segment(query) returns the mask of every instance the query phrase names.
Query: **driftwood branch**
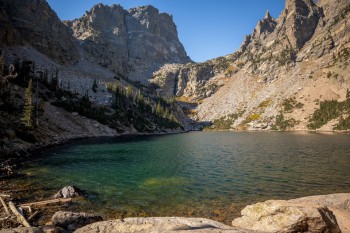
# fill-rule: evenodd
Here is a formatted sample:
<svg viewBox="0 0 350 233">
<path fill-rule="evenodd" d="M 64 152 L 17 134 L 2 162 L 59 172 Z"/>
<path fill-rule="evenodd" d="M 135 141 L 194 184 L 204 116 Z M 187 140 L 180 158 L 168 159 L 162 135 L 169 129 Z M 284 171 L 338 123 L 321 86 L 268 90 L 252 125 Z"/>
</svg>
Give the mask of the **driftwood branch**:
<svg viewBox="0 0 350 233">
<path fill-rule="evenodd" d="M 0 201 L 2 204 L 7 215 L 10 216 L 10 213 L 8 208 L 6 204 L 1 195 L 0 196 Z"/>
<path fill-rule="evenodd" d="M 8 203 L 11 210 L 17 218 L 18 221 L 25 227 L 31 227 L 30 225 L 24 217 L 25 216 L 21 215 L 17 209 L 12 201 L 11 201 Z"/>
<path fill-rule="evenodd" d="M 25 208 L 29 210 L 27 211 L 31 214 L 32 214 L 32 210 L 31 206 L 21 206 L 22 210 L 23 209 Z"/>
<path fill-rule="evenodd" d="M 0 197 L 12 197 L 10 195 L 6 194 L 0 194 Z"/>
<path fill-rule="evenodd" d="M 34 219 L 36 216 L 37 218 L 37 216 L 40 212 L 39 211 L 35 211 L 29 218 L 28 216 L 28 221 L 30 221 Z"/>
<path fill-rule="evenodd" d="M 50 204 L 64 203 L 71 202 L 72 200 L 72 198 L 57 198 L 59 199 L 48 200 L 44 201 L 36 202 L 21 204 L 20 206 L 25 208 L 29 206 L 31 207 L 36 206 L 36 207 L 49 205 Z"/>
</svg>

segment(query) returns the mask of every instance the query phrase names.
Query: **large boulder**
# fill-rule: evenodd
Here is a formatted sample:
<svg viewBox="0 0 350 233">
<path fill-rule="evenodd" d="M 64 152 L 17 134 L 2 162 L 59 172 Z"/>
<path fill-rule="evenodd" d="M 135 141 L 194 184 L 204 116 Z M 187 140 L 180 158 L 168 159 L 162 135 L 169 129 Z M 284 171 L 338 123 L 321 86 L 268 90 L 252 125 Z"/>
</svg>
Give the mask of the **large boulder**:
<svg viewBox="0 0 350 233">
<path fill-rule="evenodd" d="M 44 232 L 40 229 L 36 227 L 17 227 L 19 228 L 6 229 L 0 230 L 1 233 L 42 233 Z"/>
<path fill-rule="evenodd" d="M 147 233 L 180 232 L 203 233 L 209 232 L 212 233 L 219 232 L 242 233 L 248 233 L 252 231 L 238 230 L 229 226 L 224 225 L 224 224 L 207 219 L 201 218 L 193 218 L 171 217 L 153 217 L 151 218 L 128 218 L 121 220 L 108 221 L 96 223 L 86 226 L 75 231 L 75 233 L 94 233 L 98 232 L 123 233 Z"/>
<path fill-rule="evenodd" d="M 84 213 L 77 213 L 71 212 L 57 211 L 52 217 L 51 221 L 54 226 L 64 228 L 70 231 L 72 231 L 84 226 L 90 224 L 103 220 L 102 217 L 97 215 Z"/>
<path fill-rule="evenodd" d="M 54 195 L 54 198 L 71 198 L 81 196 L 83 195 L 83 191 L 78 188 L 75 186 L 67 186 L 63 188 L 60 191 Z"/>
<path fill-rule="evenodd" d="M 333 195 L 314 196 L 290 200 L 270 200 L 265 202 L 261 202 L 253 205 L 249 205 L 242 210 L 242 217 L 235 219 L 232 223 L 233 227 L 238 227 L 243 229 L 258 230 L 266 232 L 329 232 L 333 233 L 340 232 L 350 232 L 350 225 L 349 221 L 350 217 L 350 194 L 331 194 Z"/>
</svg>

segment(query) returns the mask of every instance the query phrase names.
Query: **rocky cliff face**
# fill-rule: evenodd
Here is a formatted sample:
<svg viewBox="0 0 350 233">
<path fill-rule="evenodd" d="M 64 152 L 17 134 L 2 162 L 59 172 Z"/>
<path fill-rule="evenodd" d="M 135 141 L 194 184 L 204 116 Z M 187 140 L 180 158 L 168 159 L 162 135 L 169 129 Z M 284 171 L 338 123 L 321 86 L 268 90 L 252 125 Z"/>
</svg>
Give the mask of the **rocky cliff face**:
<svg viewBox="0 0 350 233">
<path fill-rule="evenodd" d="M 251 35 L 246 36 L 240 49 L 236 52 L 225 57 L 198 64 L 178 65 L 170 67 L 166 66 L 155 73 L 151 81 L 159 85 L 158 91 L 168 96 L 175 95 L 181 99 L 195 103 L 199 106 L 191 110 L 191 117 L 196 120 L 221 122 L 229 128 L 242 129 L 275 129 L 277 124 L 284 123 L 283 129 L 298 129 L 307 130 L 309 122 L 316 109 L 320 108 L 319 104 L 333 99 L 339 102 L 345 101 L 350 85 L 349 67 L 350 35 L 350 26 L 349 22 L 350 5 L 347 0 L 330 1 L 326 0 L 321 0 L 316 3 L 310 0 L 286 0 L 285 8 L 277 19 L 272 18 L 268 12 L 263 19 L 259 21 Z M 339 116 L 319 127 L 322 130 L 331 130 L 340 120 Z M 348 116 L 345 112 L 343 118 Z"/>
<path fill-rule="evenodd" d="M 33 47 L 42 53 L 48 56 L 58 62 L 64 64 L 75 63 L 79 58 L 78 50 L 74 43 L 68 28 L 63 24 L 45 0 L 0 0 L 0 39 L 1 47 L 5 46 L 28 45 Z"/>
<path fill-rule="evenodd" d="M 93 58 L 93 60 L 102 66 L 108 68 L 122 77 L 127 77 L 132 80 L 145 81 L 150 77 L 153 72 L 165 64 L 170 63 L 186 63 L 190 61 L 182 45 L 179 41 L 176 27 L 171 16 L 165 13 L 160 13 L 156 8 L 149 6 L 133 8 L 129 10 L 125 10 L 119 5 L 106 6 L 102 4 L 96 5 L 81 18 L 70 22 L 64 22 L 73 29 L 74 35 L 80 42 L 85 51 Z"/>
</svg>

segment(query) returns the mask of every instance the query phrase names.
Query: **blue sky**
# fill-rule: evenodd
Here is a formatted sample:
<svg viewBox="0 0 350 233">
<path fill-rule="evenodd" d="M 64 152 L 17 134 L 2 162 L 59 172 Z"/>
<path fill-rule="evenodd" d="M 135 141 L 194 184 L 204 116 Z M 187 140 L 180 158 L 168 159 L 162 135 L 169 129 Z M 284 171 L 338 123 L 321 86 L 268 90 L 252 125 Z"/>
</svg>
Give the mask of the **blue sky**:
<svg viewBox="0 0 350 233">
<path fill-rule="evenodd" d="M 48 2 L 62 20 L 79 18 L 94 5 L 101 2 L 108 5 L 115 4 L 120 4 L 126 9 L 137 6 L 146 5 L 153 5 L 162 12 L 166 12 L 173 15 L 178 31 L 180 40 L 183 44 L 189 56 L 195 61 L 200 62 L 217 57 L 232 53 L 238 49 L 242 42 L 245 35 L 251 34 L 259 19 L 264 17 L 266 10 L 270 10 L 272 17 L 278 18 L 284 7 L 284 0 L 72 0 L 48 0 Z"/>
</svg>

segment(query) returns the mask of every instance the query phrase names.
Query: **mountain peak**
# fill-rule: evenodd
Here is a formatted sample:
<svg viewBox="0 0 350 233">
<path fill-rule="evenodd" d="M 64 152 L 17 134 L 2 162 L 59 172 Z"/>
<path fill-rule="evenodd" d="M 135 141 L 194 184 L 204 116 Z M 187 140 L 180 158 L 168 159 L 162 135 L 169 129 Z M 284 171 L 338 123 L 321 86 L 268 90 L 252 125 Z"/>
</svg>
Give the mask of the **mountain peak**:
<svg viewBox="0 0 350 233">
<path fill-rule="evenodd" d="M 272 18 L 268 10 L 267 9 L 264 19 L 272 19 Z"/>
</svg>

